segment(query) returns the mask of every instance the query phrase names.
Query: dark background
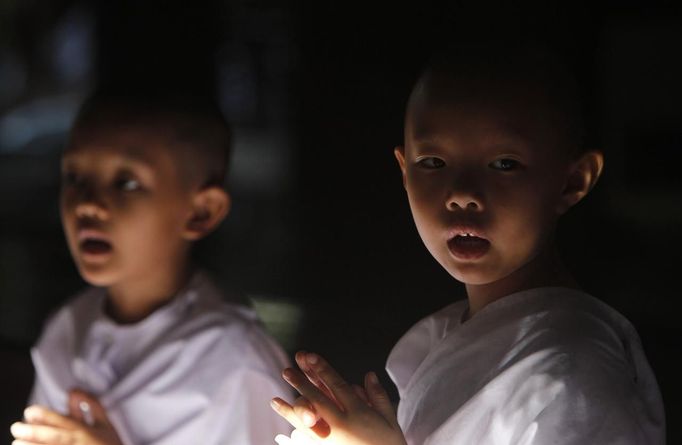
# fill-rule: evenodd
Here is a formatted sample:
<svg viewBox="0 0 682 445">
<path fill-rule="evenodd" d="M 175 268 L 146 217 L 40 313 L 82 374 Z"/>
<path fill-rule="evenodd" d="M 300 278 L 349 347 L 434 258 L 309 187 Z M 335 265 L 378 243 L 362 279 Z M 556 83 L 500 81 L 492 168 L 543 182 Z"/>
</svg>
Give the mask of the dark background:
<svg viewBox="0 0 682 445">
<path fill-rule="evenodd" d="M 607 153 L 606 171 L 594 193 L 567 216 L 560 229 L 560 247 L 568 264 L 585 288 L 626 315 L 636 325 L 662 390 L 668 417 L 669 443 L 682 443 L 682 430 L 677 423 L 680 409 L 680 322 L 678 298 L 682 214 L 680 168 L 682 144 L 682 17 L 674 2 L 646 6 L 623 3 L 582 5 L 574 1 L 502 5 L 490 2 L 407 3 L 337 2 L 200 1 L 175 3 L 0 0 L 0 393 L 0 441 L 9 439 L 6 426 L 20 417 L 33 377 L 28 351 L 48 314 L 83 285 L 70 260 L 61 231 L 58 212 L 59 155 L 76 108 L 94 85 L 108 79 L 146 77 L 215 95 L 235 131 L 235 150 L 229 184 L 235 203 L 227 222 L 197 249 L 198 258 L 224 286 L 248 294 L 267 325 L 291 353 L 300 348 L 323 352 L 351 380 L 359 381 L 365 370 L 381 370 L 392 345 L 413 322 L 463 295 L 463 288 L 448 276 L 427 253 L 414 229 L 391 149 L 401 142 L 403 108 L 411 86 L 433 48 L 445 41 L 524 36 L 554 47 L 573 65 L 585 92 L 592 143 Z"/>
</svg>

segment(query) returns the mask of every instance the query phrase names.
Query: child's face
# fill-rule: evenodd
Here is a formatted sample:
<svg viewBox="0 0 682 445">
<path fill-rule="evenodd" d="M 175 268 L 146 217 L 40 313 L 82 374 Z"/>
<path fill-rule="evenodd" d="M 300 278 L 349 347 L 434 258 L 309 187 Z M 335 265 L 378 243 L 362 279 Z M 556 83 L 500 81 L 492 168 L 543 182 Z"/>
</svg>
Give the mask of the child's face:
<svg viewBox="0 0 682 445">
<path fill-rule="evenodd" d="M 396 150 L 415 223 L 428 250 L 453 277 L 467 284 L 489 284 L 511 275 L 530 262 L 550 245 L 560 209 L 560 199 L 569 169 L 570 160 L 567 150 L 557 147 L 557 141 L 541 113 L 543 108 L 521 100 L 514 94 L 482 97 L 450 93 L 443 95 L 417 91 L 408 111 L 405 134 L 405 146 Z"/>
<path fill-rule="evenodd" d="M 176 273 L 186 255 L 187 243 L 183 238 L 183 230 L 191 210 L 191 194 L 176 160 L 167 146 L 170 140 L 158 131 L 131 127 L 122 129 L 102 129 L 77 132 L 62 159 L 63 182 L 61 192 L 61 216 L 69 248 L 82 277 L 92 285 L 111 286 L 122 282 L 148 278 L 160 272 Z"/>
</svg>

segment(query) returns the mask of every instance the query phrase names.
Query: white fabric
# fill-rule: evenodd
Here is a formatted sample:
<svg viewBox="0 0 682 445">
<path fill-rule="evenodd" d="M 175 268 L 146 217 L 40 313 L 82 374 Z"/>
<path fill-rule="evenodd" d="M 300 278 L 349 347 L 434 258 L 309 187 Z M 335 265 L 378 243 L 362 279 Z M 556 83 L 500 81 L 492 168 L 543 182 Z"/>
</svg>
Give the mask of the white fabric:
<svg viewBox="0 0 682 445">
<path fill-rule="evenodd" d="M 645 357 L 636 331 L 627 320 L 610 307 L 579 291 L 561 288 L 539 288 L 510 295 L 487 306 L 466 322 L 461 321 L 467 308 L 467 301 L 457 302 L 422 320 L 409 330 L 393 349 L 388 359 L 387 370 L 397 386 L 400 396 L 398 419 L 410 445 L 480 444 L 569 445 L 635 444 L 656 445 L 665 443 L 664 412 L 657 383 Z"/>
<path fill-rule="evenodd" d="M 292 430 L 287 423 L 271 410 L 269 402 L 274 395 L 289 399 L 290 391 L 279 375 L 288 364 L 287 358 L 279 346 L 264 332 L 253 311 L 243 306 L 224 302 L 219 292 L 202 273 L 197 273 L 186 288 L 169 303 L 138 323 L 131 325 L 116 325 L 103 312 L 105 294 L 103 289 L 91 288 L 74 298 L 51 318 L 32 353 L 36 374 L 32 401 L 66 414 L 68 391 L 77 387 L 98 396 L 122 439 L 128 445 L 152 444 L 157 445 L 255 445 L 270 444 L 276 434 Z"/>
</svg>

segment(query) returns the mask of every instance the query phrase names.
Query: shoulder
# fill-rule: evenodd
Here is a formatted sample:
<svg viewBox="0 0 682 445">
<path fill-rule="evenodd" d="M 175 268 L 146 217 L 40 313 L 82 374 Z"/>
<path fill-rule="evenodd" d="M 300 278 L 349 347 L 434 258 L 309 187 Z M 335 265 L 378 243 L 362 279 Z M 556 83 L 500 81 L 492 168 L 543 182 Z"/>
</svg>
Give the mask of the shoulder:
<svg viewBox="0 0 682 445">
<path fill-rule="evenodd" d="M 534 290 L 511 302 L 503 314 L 496 319 L 500 325 L 499 329 L 514 334 L 513 350 L 529 353 L 533 351 L 544 351 L 574 367 L 593 367 L 600 363 L 627 369 L 631 367 L 633 349 L 641 349 L 640 340 L 632 324 L 624 317 L 608 305 L 585 293 L 575 290 L 556 288 Z"/>
<path fill-rule="evenodd" d="M 550 293 L 539 301 L 531 304 L 532 309 L 524 319 L 527 323 L 512 349 L 516 355 L 510 362 L 510 367 L 527 368 L 526 377 L 515 389 L 519 392 L 528 394 L 535 393 L 533 385 L 542 379 L 550 389 L 552 403 L 537 418 L 550 425 L 559 422 L 555 428 L 561 429 L 563 424 L 592 429 L 593 438 L 607 433 L 605 425 L 611 425 L 623 431 L 629 431 L 628 436 L 637 437 L 642 434 L 653 437 L 660 434 L 660 427 L 664 423 L 663 408 L 656 380 L 646 358 L 636 331 L 630 322 L 618 312 L 604 303 L 582 292 L 562 290 Z"/>
<path fill-rule="evenodd" d="M 35 347 L 43 345 L 49 347 L 58 343 L 62 343 L 82 336 L 87 326 L 97 315 L 101 306 L 104 296 L 104 289 L 92 287 L 88 287 L 69 298 L 65 303 L 52 313 L 48 317 L 44 324 L 42 333 Z"/>
<path fill-rule="evenodd" d="M 445 337 L 447 333 L 461 323 L 462 316 L 467 307 L 466 299 L 447 306 L 423 318 L 414 325 L 403 335 L 392 349 L 387 360 L 386 367 L 387 371 L 400 391 L 405 388 L 418 368 L 434 347 Z"/>
<path fill-rule="evenodd" d="M 41 394 L 33 394 L 39 401 L 53 407 L 66 407 L 65 390 L 74 386 L 72 371 L 73 359 L 77 356 L 79 347 L 87 333 L 88 327 L 96 316 L 98 305 L 103 297 L 103 293 L 101 289 L 91 287 L 75 295 L 57 310 L 49 316 L 38 340 L 31 350 L 31 355 L 35 372 L 35 386 Z"/>
<path fill-rule="evenodd" d="M 616 310 L 603 302 L 583 292 L 574 291 L 564 293 L 558 292 L 543 302 L 542 319 L 539 323 L 539 327 L 546 332 L 548 337 L 566 350 L 581 356 L 599 357 L 605 360 L 622 361 L 623 366 L 629 367 L 632 363 L 633 354 L 639 354 L 642 350 L 641 342 L 638 334 L 632 323 Z"/>
<path fill-rule="evenodd" d="M 245 368 L 262 369 L 275 369 L 279 370 L 287 365 L 286 356 L 281 347 L 267 332 L 253 309 L 240 303 L 230 302 L 219 288 L 207 279 L 204 279 L 191 290 L 192 303 L 187 307 L 187 313 L 178 320 L 178 324 L 174 326 L 171 341 L 181 343 L 184 351 L 196 351 L 196 361 L 224 366 L 229 364 L 231 369 Z"/>
</svg>

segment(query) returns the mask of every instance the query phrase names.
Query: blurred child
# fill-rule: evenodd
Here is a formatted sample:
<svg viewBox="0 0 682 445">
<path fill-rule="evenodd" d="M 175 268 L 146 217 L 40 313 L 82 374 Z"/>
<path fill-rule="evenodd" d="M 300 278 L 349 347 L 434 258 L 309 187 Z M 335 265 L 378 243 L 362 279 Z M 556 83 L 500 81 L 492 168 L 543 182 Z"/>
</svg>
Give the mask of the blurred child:
<svg viewBox="0 0 682 445">
<path fill-rule="evenodd" d="M 231 201 L 223 186 L 229 152 L 229 131 L 218 109 L 194 97 L 100 93 L 86 103 L 78 116 L 62 159 L 61 217 L 69 249 L 83 279 L 93 286 L 76 296 L 51 317 L 32 353 L 37 378 L 24 419 L 10 428 L 18 444 L 208 444 L 261 445 L 287 424 L 266 407 L 273 391 L 285 395 L 288 391 L 279 378 L 279 370 L 288 363 L 280 347 L 265 333 L 253 311 L 218 291 L 206 274 L 194 268 L 190 259 L 191 245 L 214 230 L 228 213 Z"/>
<path fill-rule="evenodd" d="M 602 174 L 603 154 L 585 147 L 575 85 L 556 61 L 543 51 L 500 47 L 461 52 L 434 64 L 423 75 L 411 94 L 406 112 L 404 145 L 395 149 L 415 224 L 429 252 L 454 278 L 465 284 L 468 299 L 448 306 L 420 321 L 401 338 L 388 357 L 387 370 L 401 395 L 397 415 L 374 373 L 367 374 L 364 388 L 350 386 L 318 355 L 302 352 L 295 357 L 302 372 L 287 368 L 282 376 L 303 395 L 292 405 L 276 397 L 272 407 L 297 428 L 292 437 L 277 436 L 278 443 L 382 444 L 665 444 L 664 414 L 658 387 L 633 326 L 613 309 L 582 291 L 556 253 L 554 240 L 558 218 L 587 195 Z"/>
</svg>

